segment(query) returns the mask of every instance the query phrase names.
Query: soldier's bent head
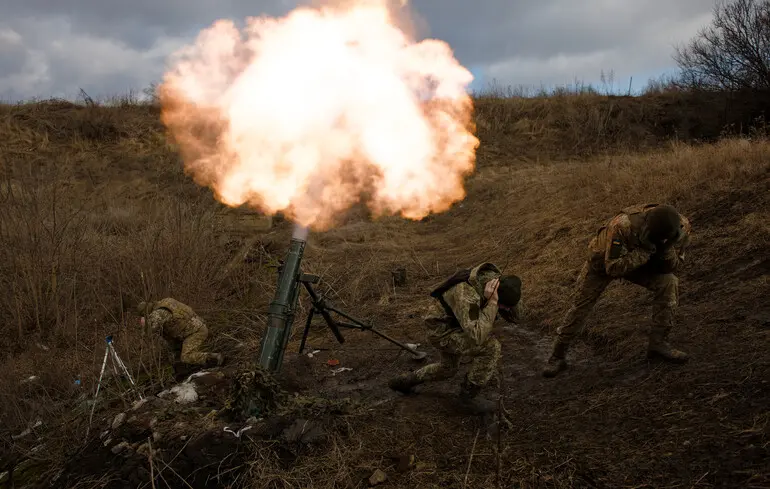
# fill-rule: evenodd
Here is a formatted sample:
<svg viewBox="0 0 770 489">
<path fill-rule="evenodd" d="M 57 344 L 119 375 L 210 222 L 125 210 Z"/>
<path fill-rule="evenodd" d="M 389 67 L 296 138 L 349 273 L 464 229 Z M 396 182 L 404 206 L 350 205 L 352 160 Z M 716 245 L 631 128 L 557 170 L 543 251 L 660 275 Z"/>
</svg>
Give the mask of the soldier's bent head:
<svg viewBox="0 0 770 489">
<path fill-rule="evenodd" d="M 646 223 L 648 239 L 653 243 L 658 245 L 663 243 L 666 240 L 675 238 L 678 234 L 681 226 L 680 216 L 676 209 L 669 205 L 660 205 L 647 212 Z"/>
<path fill-rule="evenodd" d="M 497 291 L 498 295 L 499 313 L 502 318 L 509 322 L 514 322 L 515 318 L 513 309 L 516 307 L 520 300 L 521 294 L 521 281 L 519 277 L 514 275 L 501 276 Z"/>
<path fill-rule="evenodd" d="M 509 307 L 515 307 L 519 302 L 521 294 L 521 281 L 519 277 L 515 275 L 507 275 L 501 277 L 497 291 L 498 293 L 498 301 L 499 303 Z"/>
</svg>

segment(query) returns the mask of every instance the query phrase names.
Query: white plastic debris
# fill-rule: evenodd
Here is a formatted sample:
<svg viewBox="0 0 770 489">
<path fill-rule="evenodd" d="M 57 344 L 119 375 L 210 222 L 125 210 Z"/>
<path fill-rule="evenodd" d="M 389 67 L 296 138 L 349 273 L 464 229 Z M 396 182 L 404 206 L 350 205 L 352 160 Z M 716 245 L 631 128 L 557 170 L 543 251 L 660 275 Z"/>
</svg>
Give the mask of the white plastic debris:
<svg viewBox="0 0 770 489">
<path fill-rule="evenodd" d="M 412 349 L 415 349 L 421 345 L 418 343 L 406 343 L 406 346 Z"/>
<path fill-rule="evenodd" d="M 232 433 L 235 437 L 240 438 L 242 433 L 249 430 L 253 428 L 254 427 L 250 425 L 244 427 L 235 432 L 228 428 L 230 427 L 224 427 L 223 431 L 226 432 Z"/>
<path fill-rule="evenodd" d="M 115 430 L 121 426 L 125 420 L 126 418 L 126 414 L 124 413 L 118 413 L 114 418 L 112 424 L 112 429 Z"/>
<path fill-rule="evenodd" d="M 147 398 L 143 398 L 138 400 L 133 403 L 131 410 L 136 410 L 143 406 L 144 404 L 148 402 L 150 398 L 149 397 Z"/>
<path fill-rule="evenodd" d="M 33 375 L 21 381 L 22 384 L 24 384 L 36 381 L 39 377 L 35 375 Z"/>
<path fill-rule="evenodd" d="M 17 435 L 13 435 L 10 437 L 14 440 L 22 438 L 31 434 L 32 430 L 42 425 L 42 421 L 38 420 L 37 422 L 30 426 L 19 434 Z"/>
<path fill-rule="evenodd" d="M 181 404 L 186 404 L 194 402 L 198 399 L 198 395 L 193 383 L 183 383 L 175 386 L 169 390 L 164 391 L 157 395 L 162 399 L 175 394 L 175 402 Z"/>
<path fill-rule="evenodd" d="M 212 372 L 208 371 L 200 371 L 192 374 L 185 380 L 185 384 L 190 382 L 194 379 L 203 376 L 208 375 Z"/>
<path fill-rule="evenodd" d="M 313 358 L 315 354 L 319 353 L 322 351 L 320 350 L 315 350 L 311 352 L 306 355 L 310 358 Z"/>
<path fill-rule="evenodd" d="M 337 375 L 335 374 L 341 373 L 345 371 L 351 371 L 352 369 L 353 368 L 341 367 L 331 371 L 332 375 Z"/>
</svg>

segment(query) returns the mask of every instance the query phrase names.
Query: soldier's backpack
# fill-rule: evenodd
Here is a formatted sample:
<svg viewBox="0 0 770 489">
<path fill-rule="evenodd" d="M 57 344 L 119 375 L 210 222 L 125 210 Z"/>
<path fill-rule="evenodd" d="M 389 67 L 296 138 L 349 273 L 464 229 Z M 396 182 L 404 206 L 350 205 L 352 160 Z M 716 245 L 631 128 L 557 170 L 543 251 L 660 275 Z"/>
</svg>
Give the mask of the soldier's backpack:
<svg viewBox="0 0 770 489">
<path fill-rule="evenodd" d="M 444 293 L 453 287 L 463 282 L 468 283 L 472 269 L 470 268 L 459 270 L 433 290 L 430 292 L 430 296 L 438 300 L 444 310 L 448 316 L 454 318 L 454 313 L 450 307 L 443 298 Z"/>
</svg>

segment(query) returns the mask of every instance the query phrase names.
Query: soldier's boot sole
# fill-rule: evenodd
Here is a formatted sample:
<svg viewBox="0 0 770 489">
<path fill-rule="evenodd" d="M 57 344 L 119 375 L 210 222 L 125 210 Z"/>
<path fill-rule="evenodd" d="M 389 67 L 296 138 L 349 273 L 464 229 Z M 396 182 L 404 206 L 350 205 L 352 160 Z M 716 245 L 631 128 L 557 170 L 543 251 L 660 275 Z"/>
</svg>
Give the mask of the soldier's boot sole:
<svg viewBox="0 0 770 489">
<path fill-rule="evenodd" d="M 689 355 L 683 351 L 668 347 L 660 348 L 652 347 L 648 349 L 647 357 L 651 359 L 659 359 L 670 363 L 683 364 L 689 360 Z"/>
<path fill-rule="evenodd" d="M 568 366 L 566 360 L 562 358 L 555 358 L 551 357 L 542 372 L 543 377 L 552 378 L 556 376 L 563 371 L 567 369 Z"/>
<path fill-rule="evenodd" d="M 423 382 L 413 373 L 399 375 L 388 382 L 388 387 L 393 390 L 405 394 L 414 394 L 414 387 L 415 387 Z"/>
</svg>

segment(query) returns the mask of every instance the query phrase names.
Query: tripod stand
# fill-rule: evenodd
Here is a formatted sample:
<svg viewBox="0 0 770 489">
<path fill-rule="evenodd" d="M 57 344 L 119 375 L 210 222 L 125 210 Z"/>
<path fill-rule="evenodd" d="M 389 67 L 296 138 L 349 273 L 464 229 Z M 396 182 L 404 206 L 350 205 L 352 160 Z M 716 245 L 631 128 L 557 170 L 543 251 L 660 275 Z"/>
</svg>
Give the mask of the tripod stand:
<svg viewBox="0 0 770 489">
<path fill-rule="evenodd" d="M 345 340 L 339 329 L 340 327 L 365 331 L 370 331 L 375 334 L 411 353 L 416 360 L 423 360 L 427 355 L 427 353 L 421 352 L 402 343 L 375 329 L 370 325 L 368 325 L 352 317 L 330 305 L 325 299 L 317 294 L 312 285 L 317 284 L 320 280 L 319 276 L 304 273 L 300 275 L 299 282 L 303 284 L 311 299 L 312 303 L 312 307 L 308 315 L 298 353 L 302 354 L 312 321 L 316 313 L 321 315 L 329 328 L 339 343 L 343 344 Z M 337 321 L 331 316 L 330 312 L 334 312 L 351 322 L 350 323 Z"/>
<path fill-rule="evenodd" d="M 93 402 L 89 420 L 89 424 L 86 433 L 86 437 L 90 430 L 97 399 L 100 391 L 104 374 L 106 369 L 108 357 L 112 359 L 112 368 L 115 375 L 122 375 L 126 376 L 134 389 L 137 387 L 129 371 L 115 349 L 113 342 L 113 338 L 111 335 L 106 337 L 106 347 L 96 391 Z M 140 399 L 143 399 L 143 396 L 137 392 Z"/>
</svg>

